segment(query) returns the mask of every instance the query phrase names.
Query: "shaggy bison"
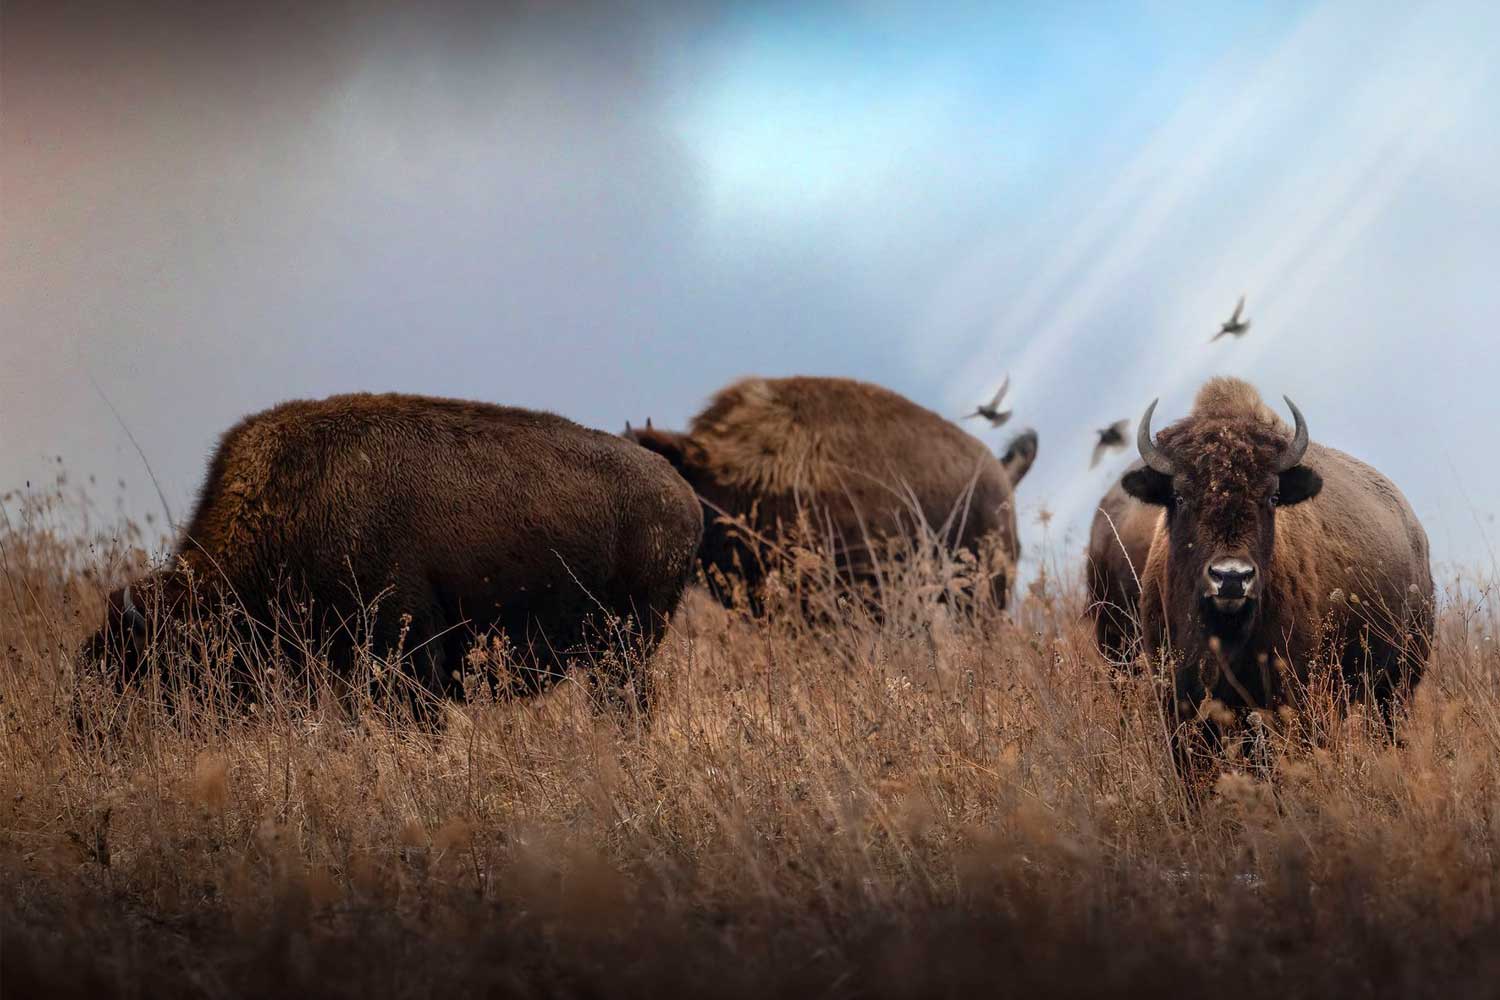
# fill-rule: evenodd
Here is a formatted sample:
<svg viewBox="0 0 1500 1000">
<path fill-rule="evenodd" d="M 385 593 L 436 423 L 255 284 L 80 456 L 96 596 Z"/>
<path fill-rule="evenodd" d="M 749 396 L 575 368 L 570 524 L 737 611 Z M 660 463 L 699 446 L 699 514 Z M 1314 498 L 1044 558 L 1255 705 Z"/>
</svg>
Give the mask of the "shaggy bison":
<svg viewBox="0 0 1500 1000">
<path fill-rule="evenodd" d="M 1302 413 L 1287 399 L 1296 426 L 1290 434 L 1248 383 L 1217 377 L 1200 389 L 1191 415 L 1151 437 L 1152 403 L 1141 420 L 1137 441 L 1143 465 L 1123 476 L 1123 488 L 1136 499 L 1163 509 L 1142 576 L 1140 612 L 1145 650 L 1154 659 L 1167 651 L 1174 663 L 1173 717 L 1190 719 L 1207 696 L 1234 710 L 1284 704 L 1293 690 L 1288 680 L 1306 680 L 1308 664 L 1321 655 L 1334 657 L 1353 696 L 1369 695 L 1388 716 L 1394 699 L 1419 679 L 1432 641 L 1434 592 L 1425 532 L 1399 490 L 1376 470 L 1337 450 L 1311 442 Z M 1191 740 L 1176 740 L 1179 764 L 1188 766 Z"/>
<path fill-rule="evenodd" d="M 1128 660 L 1133 654 L 1138 638 L 1138 608 L 1141 578 L 1162 509 L 1141 502 L 1129 495 L 1121 482 L 1116 481 L 1100 502 L 1092 521 L 1087 551 L 1087 580 L 1091 613 L 1095 621 L 1096 639 L 1101 652 L 1114 661 Z M 1136 471 L 1145 465 L 1138 460 L 1126 472 Z"/>
<path fill-rule="evenodd" d="M 705 532 L 700 558 L 711 587 L 727 601 L 737 580 L 745 584 L 754 606 L 769 563 L 794 524 L 804 524 L 831 549 L 843 584 L 868 586 L 877 583 L 884 542 L 935 540 L 950 550 L 966 550 L 981 560 L 982 585 L 1003 608 L 1019 551 L 1013 493 L 1035 458 L 1038 438 L 1030 431 L 1018 435 L 1000 460 L 981 443 L 942 417 L 889 390 L 870 384 L 839 378 L 795 377 L 778 379 L 748 378 L 722 389 L 684 432 L 626 428 L 626 436 L 668 459 L 702 498 Z"/>
<path fill-rule="evenodd" d="M 611 435 L 584 428 L 556 415 L 471 402 L 405 395 L 357 394 L 286 403 L 246 419 L 223 435 L 171 568 L 111 594 L 107 621 L 88 647 L 92 659 L 106 658 L 125 680 L 140 669 L 140 651 L 207 607 L 229 607 L 246 621 L 246 641 L 284 641 L 283 627 L 295 621 L 336 667 L 346 668 L 357 645 L 366 644 L 380 657 L 403 649 L 420 683 L 434 693 L 454 693 L 468 645 L 475 636 L 503 636 L 512 652 L 518 690 L 536 692 L 549 684 L 628 621 L 638 630 L 639 656 L 609 655 L 615 685 L 633 682 L 636 706 L 647 711 L 650 694 L 642 665 L 691 573 L 702 530 L 701 510 L 693 492 L 666 462 Z"/>
</svg>

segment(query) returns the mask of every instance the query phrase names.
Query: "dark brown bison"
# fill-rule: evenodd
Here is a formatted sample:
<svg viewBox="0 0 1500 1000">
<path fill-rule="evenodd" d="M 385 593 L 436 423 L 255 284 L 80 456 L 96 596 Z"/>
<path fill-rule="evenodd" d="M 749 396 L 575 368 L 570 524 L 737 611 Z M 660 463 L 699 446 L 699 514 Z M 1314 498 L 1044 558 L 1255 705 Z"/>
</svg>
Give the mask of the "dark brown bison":
<svg viewBox="0 0 1500 1000">
<path fill-rule="evenodd" d="M 362 643 L 382 658 L 401 648 L 421 684 L 434 693 L 454 693 L 468 646 L 476 636 L 507 639 L 521 692 L 543 690 L 583 655 L 620 641 L 620 623 L 632 622 L 640 656 L 602 656 L 619 667 L 613 687 L 633 682 L 637 707 L 648 710 L 650 694 L 642 665 L 691 573 L 702 530 L 701 508 L 691 489 L 666 462 L 609 434 L 587 429 L 556 415 L 464 401 L 404 395 L 357 394 L 286 403 L 246 419 L 225 434 L 212 460 L 195 512 L 176 549 L 173 567 L 111 594 L 107 621 L 87 650 L 129 677 L 140 669 L 139 652 L 190 618 L 231 606 L 247 621 L 246 642 L 288 641 L 283 633 L 297 625 L 340 667 Z"/>
<path fill-rule="evenodd" d="M 1311 442 L 1302 413 L 1287 399 L 1296 427 L 1290 434 L 1250 385 L 1238 380 L 1217 377 L 1201 388 L 1191 415 L 1151 437 L 1152 403 L 1139 425 L 1137 444 L 1144 464 L 1123 477 L 1124 489 L 1137 500 L 1165 509 L 1147 557 L 1140 604 L 1144 646 L 1153 660 L 1167 653 L 1174 664 L 1173 718 L 1190 718 L 1210 696 L 1231 710 L 1284 705 L 1317 657 L 1335 655 L 1351 696 L 1372 698 L 1390 718 L 1391 702 L 1419 679 L 1432 639 L 1434 591 L 1425 532 L 1399 490 L 1376 470 L 1337 450 Z M 1194 740 L 1176 740 L 1179 764 L 1189 765 Z"/>
<path fill-rule="evenodd" d="M 700 558 L 711 587 L 724 600 L 742 580 L 754 601 L 779 543 L 794 524 L 806 524 L 831 549 L 843 583 L 866 587 L 878 580 L 882 547 L 887 540 L 935 540 L 950 550 L 965 550 L 977 557 L 984 587 L 1003 608 L 1019 552 L 1013 494 L 1034 460 L 1038 441 L 1034 432 L 1018 434 L 1001 460 L 951 422 L 888 389 L 840 378 L 796 377 L 778 379 L 748 378 L 722 389 L 684 432 L 626 428 L 627 437 L 667 458 L 702 498 L 705 530 Z"/>
<path fill-rule="evenodd" d="M 1092 521 L 1087 551 L 1087 579 L 1091 613 L 1095 621 L 1096 639 L 1101 652 L 1116 662 L 1128 660 L 1133 656 L 1139 635 L 1138 618 L 1140 582 L 1157 525 L 1162 515 L 1161 508 L 1140 502 L 1128 494 L 1120 481 L 1116 481 L 1101 500 Z M 1145 466 L 1138 461 L 1127 470 L 1127 474 Z"/>
</svg>

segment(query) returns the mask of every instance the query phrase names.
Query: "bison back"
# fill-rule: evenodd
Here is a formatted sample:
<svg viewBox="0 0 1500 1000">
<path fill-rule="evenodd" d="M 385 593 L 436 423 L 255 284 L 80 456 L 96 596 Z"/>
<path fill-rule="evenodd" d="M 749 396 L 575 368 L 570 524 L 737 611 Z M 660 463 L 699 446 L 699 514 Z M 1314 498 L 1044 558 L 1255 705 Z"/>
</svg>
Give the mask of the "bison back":
<svg viewBox="0 0 1500 1000">
<path fill-rule="evenodd" d="M 908 533 L 919 520 L 935 532 L 948 527 L 948 541 L 969 542 L 997 530 L 1014 549 L 1014 518 L 1009 478 L 997 458 L 979 441 L 944 418 L 885 388 L 846 379 L 798 377 L 781 379 L 747 379 L 722 390 L 692 424 L 690 436 L 701 448 L 707 475 L 724 506 L 739 514 L 756 505 L 782 521 L 798 505 L 816 509 L 834 531 L 847 540 Z"/>
<path fill-rule="evenodd" d="M 666 463 L 618 439 L 549 414 L 425 397 L 359 395 L 285 405 L 247 420 L 226 435 L 182 550 L 208 552 L 238 587 L 260 596 L 281 585 L 301 589 L 343 617 L 378 600 L 383 622 L 407 614 L 418 633 L 484 630 L 490 626 L 519 627 L 544 643 L 572 641 L 579 620 L 598 614 L 670 612 L 696 544 L 702 523 L 692 493 Z"/>
</svg>

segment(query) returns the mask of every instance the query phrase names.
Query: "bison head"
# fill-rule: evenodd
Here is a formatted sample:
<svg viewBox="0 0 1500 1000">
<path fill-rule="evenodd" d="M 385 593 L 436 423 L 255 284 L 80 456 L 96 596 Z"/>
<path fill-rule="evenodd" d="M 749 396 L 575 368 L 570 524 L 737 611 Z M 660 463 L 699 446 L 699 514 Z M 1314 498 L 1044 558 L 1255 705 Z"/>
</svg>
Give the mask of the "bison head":
<svg viewBox="0 0 1500 1000">
<path fill-rule="evenodd" d="M 1022 480 L 1033 465 L 1038 451 L 1038 436 L 1036 431 L 1028 428 L 1015 435 L 1011 440 L 1005 452 L 1000 456 L 1000 460 L 1010 478 L 1013 489 Z"/>
<path fill-rule="evenodd" d="M 649 417 L 643 429 L 634 427 L 627 421 L 622 437 L 664 457 L 675 469 L 692 483 L 692 468 L 700 463 L 701 450 L 684 432 L 666 431 L 654 427 Z"/>
<path fill-rule="evenodd" d="M 86 665 L 95 669 L 103 669 L 112 676 L 117 684 L 123 684 L 138 673 L 142 657 L 148 642 L 149 622 L 138 604 L 132 587 L 128 585 L 115 591 L 108 596 L 104 623 L 87 642 L 82 653 Z"/>
<path fill-rule="evenodd" d="M 1290 442 L 1281 427 L 1250 414 L 1193 416 L 1170 427 L 1154 440 L 1150 424 L 1156 401 L 1147 408 L 1138 428 L 1137 445 L 1145 466 L 1125 474 L 1121 486 L 1137 500 L 1166 508 L 1168 597 L 1176 620 L 1199 619 L 1209 636 L 1228 642 L 1248 635 L 1262 606 L 1274 542 L 1276 508 L 1296 504 L 1316 496 L 1323 484 L 1318 474 L 1301 463 L 1310 440 L 1303 414 L 1287 399 L 1296 426 Z"/>
<path fill-rule="evenodd" d="M 710 590 L 721 601 L 731 603 L 734 588 L 726 582 L 741 577 L 750 585 L 754 607 L 753 592 L 759 579 L 764 555 L 739 526 L 734 515 L 743 513 L 746 502 L 741 490 L 722 482 L 712 469 L 703 446 L 686 433 L 655 428 L 648 419 L 644 428 L 633 427 L 627 422 L 624 437 L 664 458 L 698 495 L 703 510 L 704 531 L 698 555 Z"/>
<path fill-rule="evenodd" d="M 108 596 L 104 623 L 85 644 L 81 652 L 84 667 L 94 670 L 102 670 L 119 688 L 138 679 L 148 658 L 148 651 L 160 638 L 164 622 L 183 610 L 191 591 L 189 582 L 183 573 L 172 571 L 160 571 L 116 590 Z"/>
</svg>

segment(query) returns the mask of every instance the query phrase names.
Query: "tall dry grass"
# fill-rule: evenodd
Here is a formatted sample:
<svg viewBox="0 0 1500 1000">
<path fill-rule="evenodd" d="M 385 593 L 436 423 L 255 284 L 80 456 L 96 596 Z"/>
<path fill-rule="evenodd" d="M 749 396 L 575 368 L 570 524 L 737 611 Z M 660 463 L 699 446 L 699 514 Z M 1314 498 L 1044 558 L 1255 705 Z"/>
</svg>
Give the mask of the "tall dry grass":
<svg viewBox="0 0 1500 1000">
<path fill-rule="evenodd" d="M 1011 616 L 950 610 L 954 566 L 914 559 L 892 569 L 878 609 L 829 600 L 813 624 L 795 613 L 752 619 L 690 592 L 653 664 L 662 694 L 649 727 L 592 711 L 587 686 L 569 681 L 537 701 L 495 703 L 478 684 L 472 703 L 448 706 L 439 725 L 409 725 L 399 698 L 352 701 L 289 647 L 254 654 L 264 686 L 252 709 L 91 686 L 84 694 L 83 732 L 74 729 L 74 651 L 101 617 L 106 589 L 142 568 L 139 530 L 88 543 L 59 528 L 71 500 L 9 501 L 0 539 L 0 993 L 47 995 L 655 995 L 670 986 L 713 995 L 1140 994 L 1490 996 L 1499 981 L 1500 657 L 1492 580 L 1470 580 L 1445 602 L 1434 663 L 1392 747 L 1378 718 L 1315 701 L 1304 723 L 1272 736 L 1270 775 L 1226 759 L 1214 798 L 1191 807 L 1172 769 L 1152 679 L 1112 671 L 1094 651 L 1077 571 L 1052 555 Z M 227 668 L 210 662 L 197 675 L 211 692 Z"/>
</svg>

